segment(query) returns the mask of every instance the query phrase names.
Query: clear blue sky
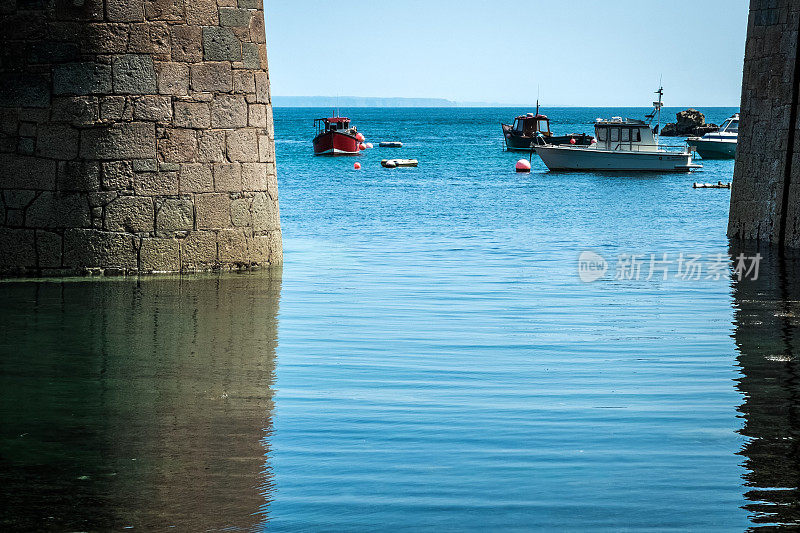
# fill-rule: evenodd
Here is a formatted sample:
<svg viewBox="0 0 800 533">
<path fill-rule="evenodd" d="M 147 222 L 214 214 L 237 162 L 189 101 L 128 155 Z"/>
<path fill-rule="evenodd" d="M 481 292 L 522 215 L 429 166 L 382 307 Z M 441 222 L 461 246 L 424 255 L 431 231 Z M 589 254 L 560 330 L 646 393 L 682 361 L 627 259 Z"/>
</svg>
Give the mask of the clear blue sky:
<svg viewBox="0 0 800 533">
<path fill-rule="evenodd" d="M 526 105 L 535 102 L 538 85 L 542 101 L 549 106 L 647 106 L 662 76 L 668 106 L 739 106 L 739 101 L 749 0 L 612 0 L 607 2 L 519 0 L 405 0 L 381 1 L 264 0 L 272 94 L 281 96 L 338 95 L 389 97 L 429 97 Z"/>
</svg>

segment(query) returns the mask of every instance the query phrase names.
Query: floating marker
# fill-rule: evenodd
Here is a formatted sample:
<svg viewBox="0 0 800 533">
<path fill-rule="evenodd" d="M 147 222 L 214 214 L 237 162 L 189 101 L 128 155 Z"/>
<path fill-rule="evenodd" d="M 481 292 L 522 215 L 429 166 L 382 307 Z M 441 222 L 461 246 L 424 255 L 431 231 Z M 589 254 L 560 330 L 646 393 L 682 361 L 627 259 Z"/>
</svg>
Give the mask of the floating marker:
<svg viewBox="0 0 800 533">
<path fill-rule="evenodd" d="M 517 161 L 515 168 L 516 168 L 516 172 L 530 172 L 531 168 L 531 165 L 529 161 L 524 159 L 521 159 Z"/>
<path fill-rule="evenodd" d="M 372 143 L 368 142 L 366 144 L 366 148 L 371 149 L 372 149 L 374 145 Z"/>
<path fill-rule="evenodd" d="M 355 162 L 354 165 L 354 169 L 356 170 L 360 170 L 361 168 L 361 163 L 357 162 Z"/>
<path fill-rule="evenodd" d="M 360 151 L 361 150 L 362 151 L 367 149 L 367 147 L 364 143 L 360 143 L 358 147 Z"/>
<path fill-rule="evenodd" d="M 362 142 L 366 139 L 365 138 L 363 134 L 359 132 L 356 136 L 357 141 Z"/>
</svg>

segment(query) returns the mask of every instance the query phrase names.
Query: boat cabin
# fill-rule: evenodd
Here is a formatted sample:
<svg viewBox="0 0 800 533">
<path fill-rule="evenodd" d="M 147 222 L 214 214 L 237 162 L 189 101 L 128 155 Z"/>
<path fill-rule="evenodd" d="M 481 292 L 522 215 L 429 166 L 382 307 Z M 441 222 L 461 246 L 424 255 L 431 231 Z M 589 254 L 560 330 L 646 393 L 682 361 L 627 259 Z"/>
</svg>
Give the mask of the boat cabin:
<svg viewBox="0 0 800 533">
<path fill-rule="evenodd" d="M 551 136 L 548 116 L 539 114 L 527 113 L 529 114 L 516 117 L 513 126 L 513 131 L 518 134 L 527 137 L 532 137 L 540 132 L 546 136 Z"/>
<path fill-rule="evenodd" d="M 333 117 L 329 118 L 314 119 L 314 125 L 318 133 L 329 131 L 344 131 L 350 129 L 350 119 L 346 117 Z"/>
<path fill-rule="evenodd" d="M 725 120 L 725 121 L 719 129 L 719 133 L 723 133 L 738 134 L 739 114 L 734 114 L 733 116 Z"/>
<path fill-rule="evenodd" d="M 595 129 L 597 142 L 596 149 L 616 151 L 622 150 L 635 151 L 646 146 L 651 148 L 657 145 L 654 134 L 649 125 L 643 121 L 631 119 L 623 119 L 619 117 L 615 117 L 610 120 L 599 119 L 595 124 Z"/>
</svg>

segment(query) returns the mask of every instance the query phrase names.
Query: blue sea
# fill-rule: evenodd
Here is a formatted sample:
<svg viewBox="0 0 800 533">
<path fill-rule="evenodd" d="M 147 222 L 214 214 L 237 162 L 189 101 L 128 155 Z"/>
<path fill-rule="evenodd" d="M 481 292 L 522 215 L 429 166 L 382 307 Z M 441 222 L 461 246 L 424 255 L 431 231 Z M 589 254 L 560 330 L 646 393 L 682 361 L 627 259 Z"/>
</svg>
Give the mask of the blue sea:
<svg viewBox="0 0 800 533">
<path fill-rule="evenodd" d="M 549 172 L 534 154 L 531 173 L 515 174 L 514 163 L 529 154 L 504 152 L 500 125 L 530 108 L 341 109 L 375 147 L 355 157 L 323 158 L 312 156 L 313 119 L 331 114 L 329 109 L 276 108 L 274 113 L 285 263 L 281 269 L 233 275 L 128 279 L 12 281 L 0 284 L 0 415 L 0 492 L 8 502 L 0 513 L 2 529 L 244 531 L 734 531 L 800 524 L 796 439 L 800 431 L 800 385 L 794 352 L 800 309 L 793 265 L 763 250 L 741 249 L 726 240 L 729 189 L 693 189 L 692 182 L 731 182 L 734 161 L 700 161 L 705 167 L 694 174 Z M 649 109 L 543 108 L 555 133 L 592 132 L 597 117 L 642 117 Z M 418 158 L 418 168 L 382 169 L 381 158 Z M 737 109 L 707 108 L 706 119 L 719 124 Z M 403 141 L 401 149 L 378 148 L 379 141 Z"/>
</svg>

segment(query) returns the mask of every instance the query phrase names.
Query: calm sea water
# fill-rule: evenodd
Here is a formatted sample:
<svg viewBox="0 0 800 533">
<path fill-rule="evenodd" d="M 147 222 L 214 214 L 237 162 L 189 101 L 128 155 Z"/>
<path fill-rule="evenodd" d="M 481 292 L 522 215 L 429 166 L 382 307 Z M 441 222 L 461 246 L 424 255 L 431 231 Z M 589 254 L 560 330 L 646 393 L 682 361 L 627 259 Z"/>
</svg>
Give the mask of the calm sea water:
<svg viewBox="0 0 800 533">
<path fill-rule="evenodd" d="M 376 147 L 355 158 L 314 158 L 311 154 L 312 120 L 331 110 L 275 109 L 285 264 L 280 270 L 237 275 L 129 280 L 53 280 L 0 283 L 0 484 L 2 529 L 71 530 L 139 529 L 309 531 L 663 530 L 730 531 L 798 523 L 800 386 L 794 348 L 799 312 L 794 262 L 781 262 L 764 250 L 758 281 L 740 281 L 718 266 L 739 253 L 725 239 L 729 190 L 693 190 L 692 181 L 731 181 L 732 161 L 706 161 L 696 174 L 549 173 L 535 157 L 531 174 L 515 174 L 514 163 L 522 155 L 503 152 L 499 121 L 510 121 L 521 109 L 343 109 Z M 556 133 L 591 132 L 594 118 L 616 115 L 640 118 L 646 109 L 545 109 Z M 681 279 L 674 270 L 649 276 L 650 256 L 670 260 L 699 255 L 700 279 Z M 606 259 L 609 271 L 589 284 L 579 277 L 578 256 L 588 250 Z M 378 162 L 387 157 L 417 157 L 419 168 L 386 170 Z M 619 256 L 640 255 L 640 276 L 624 275 Z M 704 109 L 710 122 L 722 123 L 735 109 Z M 402 140 L 403 149 L 377 149 L 379 140 Z"/>
</svg>

